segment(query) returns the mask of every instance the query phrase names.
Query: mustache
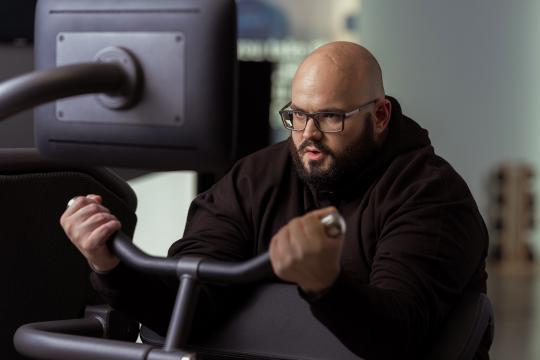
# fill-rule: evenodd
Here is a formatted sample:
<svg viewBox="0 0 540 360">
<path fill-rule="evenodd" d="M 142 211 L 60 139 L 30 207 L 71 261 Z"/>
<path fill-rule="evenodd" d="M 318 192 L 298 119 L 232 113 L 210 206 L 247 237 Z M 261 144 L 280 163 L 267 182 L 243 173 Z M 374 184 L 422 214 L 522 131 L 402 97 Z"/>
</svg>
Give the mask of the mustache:
<svg viewBox="0 0 540 360">
<path fill-rule="evenodd" d="M 319 151 L 324 154 L 328 154 L 333 156 L 333 152 L 324 144 L 319 142 L 315 142 L 311 140 L 306 140 L 299 146 L 298 150 L 298 154 L 302 155 L 305 153 L 305 149 L 310 146 L 315 148 Z"/>
</svg>

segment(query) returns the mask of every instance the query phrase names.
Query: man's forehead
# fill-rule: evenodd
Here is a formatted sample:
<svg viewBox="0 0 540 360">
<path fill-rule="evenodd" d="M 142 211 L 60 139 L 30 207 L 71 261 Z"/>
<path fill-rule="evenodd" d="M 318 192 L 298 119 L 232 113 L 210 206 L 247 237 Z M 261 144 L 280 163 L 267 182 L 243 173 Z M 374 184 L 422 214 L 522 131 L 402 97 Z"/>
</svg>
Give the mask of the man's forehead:
<svg viewBox="0 0 540 360">
<path fill-rule="evenodd" d="M 292 105 L 301 110 L 310 112 L 323 111 L 348 111 L 360 101 L 368 94 L 361 82 L 354 82 L 349 79 L 334 79 L 322 76 L 310 78 L 296 78 L 292 87 L 291 96 Z"/>
<path fill-rule="evenodd" d="M 335 91 L 307 92 L 301 91 L 297 89 L 297 91 L 293 91 L 291 99 L 291 108 L 309 112 L 335 111 L 344 112 L 349 111 L 351 107 L 355 105 L 358 100 L 351 94 L 346 92 L 344 93 Z"/>
<path fill-rule="evenodd" d="M 347 112 L 349 107 L 347 106 L 341 106 L 333 104 L 329 104 L 327 105 L 325 104 L 317 106 L 297 104 L 293 102 L 292 101 L 290 107 L 293 109 L 302 111 L 307 112 Z"/>
</svg>

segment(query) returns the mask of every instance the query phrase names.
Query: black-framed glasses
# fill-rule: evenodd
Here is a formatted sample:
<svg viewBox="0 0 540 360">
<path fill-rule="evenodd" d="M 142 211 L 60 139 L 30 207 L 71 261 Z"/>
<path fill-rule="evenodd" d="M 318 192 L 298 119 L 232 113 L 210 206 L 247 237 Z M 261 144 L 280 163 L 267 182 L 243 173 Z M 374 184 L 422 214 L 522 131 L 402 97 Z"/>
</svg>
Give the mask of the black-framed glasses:
<svg viewBox="0 0 540 360">
<path fill-rule="evenodd" d="M 327 133 L 334 133 L 344 131 L 344 120 L 349 117 L 359 112 L 366 107 L 378 101 L 380 99 L 373 99 L 363 104 L 349 112 L 335 112 L 327 111 L 310 113 L 295 109 L 286 109 L 292 104 L 290 102 L 282 108 L 279 112 L 283 123 L 286 128 L 293 131 L 304 131 L 310 118 L 312 118 L 317 129 L 322 132 Z"/>
</svg>

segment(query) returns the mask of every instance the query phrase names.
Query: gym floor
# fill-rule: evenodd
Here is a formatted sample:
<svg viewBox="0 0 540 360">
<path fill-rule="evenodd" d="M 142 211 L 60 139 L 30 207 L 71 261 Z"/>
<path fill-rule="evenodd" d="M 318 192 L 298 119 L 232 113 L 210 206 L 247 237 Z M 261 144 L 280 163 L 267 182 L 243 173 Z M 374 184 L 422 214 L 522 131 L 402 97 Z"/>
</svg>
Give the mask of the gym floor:
<svg viewBox="0 0 540 360">
<path fill-rule="evenodd" d="M 494 343 L 490 352 L 491 359 L 496 360 L 514 359 L 527 360 L 540 359 L 540 308 L 536 305 L 540 304 L 540 279 L 537 275 L 538 267 L 503 269 L 493 266 L 489 266 L 488 293 L 493 305 L 495 318 L 495 334 Z"/>
</svg>

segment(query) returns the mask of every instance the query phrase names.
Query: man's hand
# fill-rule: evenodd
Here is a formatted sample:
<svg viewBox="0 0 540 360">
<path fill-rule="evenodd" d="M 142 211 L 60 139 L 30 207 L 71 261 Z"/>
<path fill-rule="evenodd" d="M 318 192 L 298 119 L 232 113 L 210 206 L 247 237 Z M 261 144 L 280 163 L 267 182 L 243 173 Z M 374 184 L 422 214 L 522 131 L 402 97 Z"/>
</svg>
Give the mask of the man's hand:
<svg viewBox="0 0 540 360">
<path fill-rule="evenodd" d="M 295 283 L 305 291 L 311 293 L 319 293 L 330 287 L 338 277 L 340 270 L 340 260 L 344 239 L 343 234 L 338 237 L 330 237 L 326 234 L 324 226 L 321 222 L 321 218 L 337 209 L 329 207 L 310 212 L 301 217 L 295 218 L 277 232 L 271 240 L 269 251 L 271 263 L 275 274 L 283 280 Z"/>
<path fill-rule="evenodd" d="M 119 259 L 110 252 L 107 246 L 106 242 L 110 236 L 121 228 L 121 224 L 115 216 L 111 214 L 109 210 L 102 205 L 102 198 L 98 195 L 89 195 L 73 198 L 66 210 L 61 217 L 60 222 L 66 234 L 71 241 L 86 258 L 95 271 L 110 271 L 118 265 Z"/>
</svg>

